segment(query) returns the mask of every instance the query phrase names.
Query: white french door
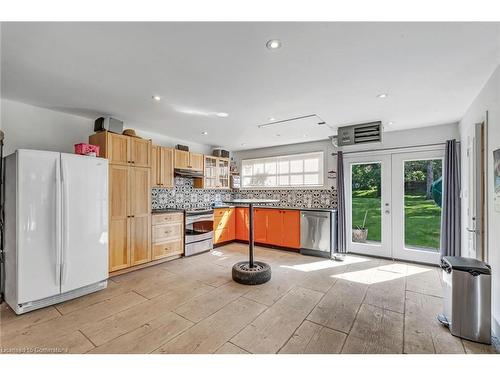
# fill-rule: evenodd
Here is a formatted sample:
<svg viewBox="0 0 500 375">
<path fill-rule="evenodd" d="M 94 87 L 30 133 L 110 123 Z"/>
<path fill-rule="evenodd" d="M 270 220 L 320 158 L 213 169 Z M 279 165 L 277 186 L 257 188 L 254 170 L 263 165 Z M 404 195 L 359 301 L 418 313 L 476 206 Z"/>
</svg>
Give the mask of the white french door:
<svg viewBox="0 0 500 375">
<path fill-rule="evenodd" d="M 345 156 L 346 195 L 346 214 L 347 228 L 352 230 L 347 232 L 349 252 L 385 257 L 392 257 L 391 220 L 391 155 L 386 155 L 355 157 Z"/>
<path fill-rule="evenodd" d="M 393 258 L 432 264 L 439 264 L 440 256 L 441 208 L 443 183 L 442 178 L 444 151 L 440 150 L 392 154 L 392 194 L 393 210 L 392 214 L 393 250 Z M 427 191 L 427 176 L 422 184 L 418 187 L 412 186 L 412 175 L 421 172 L 421 166 L 432 169 L 429 173 L 433 175 L 432 181 L 441 185 L 434 188 L 430 184 L 430 191 Z"/>
<path fill-rule="evenodd" d="M 440 234 L 441 224 L 442 180 L 444 149 L 404 152 L 382 155 L 375 154 L 358 156 L 345 155 L 346 210 L 348 246 L 349 252 L 433 264 L 438 264 L 440 257 Z"/>
</svg>

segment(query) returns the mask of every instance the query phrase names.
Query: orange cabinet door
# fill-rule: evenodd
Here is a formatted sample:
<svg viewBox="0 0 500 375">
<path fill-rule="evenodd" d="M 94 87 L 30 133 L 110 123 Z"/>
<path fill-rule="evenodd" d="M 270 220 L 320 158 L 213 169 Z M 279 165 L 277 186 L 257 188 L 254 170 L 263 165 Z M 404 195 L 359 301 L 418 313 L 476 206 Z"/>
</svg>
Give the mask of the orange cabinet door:
<svg viewBox="0 0 500 375">
<path fill-rule="evenodd" d="M 301 248 L 300 247 L 300 210 L 283 210 L 281 215 L 283 219 L 283 227 L 282 231 L 283 235 L 283 240 L 281 246 L 297 249 Z"/>
<path fill-rule="evenodd" d="M 283 210 L 273 209 L 266 209 L 267 215 L 267 234 L 266 243 L 278 246 L 282 246 L 284 234 L 283 225 Z"/>
<path fill-rule="evenodd" d="M 229 209 L 229 217 L 227 225 L 227 231 L 228 241 L 234 241 L 236 238 L 236 217 L 235 210 L 236 209 L 233 208 Z"/>
<path fill-rule="evenodd" d="M 254 208 L 254 242 L 267 243 L 267 213 L 268 209 L 260 209 Z"/>
<path fill-rule="evenodd" d="M 248 241 L 248 228 L 249 224 L 248 217 L 248 209 L 241 207 L 235 207 L 235 234 L 237 240 Z"/>
</svg>

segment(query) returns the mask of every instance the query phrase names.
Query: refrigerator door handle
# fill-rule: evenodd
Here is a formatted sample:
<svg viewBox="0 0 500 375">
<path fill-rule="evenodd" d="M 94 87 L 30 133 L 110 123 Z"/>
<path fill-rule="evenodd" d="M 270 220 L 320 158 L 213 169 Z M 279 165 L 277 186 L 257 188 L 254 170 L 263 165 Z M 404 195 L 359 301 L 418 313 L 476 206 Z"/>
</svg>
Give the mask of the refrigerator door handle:
<svg viewBox="0 0 500 375">
<path fill-rule="evenodd" d="M 62 254 L 61 281 L 61 286 L 67 281 L 68 273 L 68 268 L 66 254 L 68 250 L 69 246 L 69 238 L 68 234 L 69 230 L 69 188 L 67 178 L 67 168 L 64 159 L 61 159 L 62 175 L 62 183 L 63 197 L 62 201 L 63 209 L 63 226 L 62 235 L 63 239 Z"/>
<path fill-rule="evenodd" d="M 56 219 L 55 232 L 56 247 L 55 262 L 55 276 L 56 284 L 60 285 L 61 279 L 61 216 L 61 174 L 60 161 L 59 158 L 56 162 L 55 180 L 56 184 L 56 192 L 55 207 L 56 211 L 55 215 Z"/>
</svg>

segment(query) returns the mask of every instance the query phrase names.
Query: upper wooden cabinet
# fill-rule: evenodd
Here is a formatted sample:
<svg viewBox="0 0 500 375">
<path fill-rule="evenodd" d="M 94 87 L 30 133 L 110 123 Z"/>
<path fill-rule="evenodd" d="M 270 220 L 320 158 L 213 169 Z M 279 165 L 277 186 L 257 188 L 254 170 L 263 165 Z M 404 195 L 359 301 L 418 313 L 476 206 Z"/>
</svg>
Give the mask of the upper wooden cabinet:
<svg viewBox="0 0 500 375">
<path fill-rule="evenodd" d="M 192 152 L 175 149 L 174 152 L 174 167 L 178 169 L 187 169 L 195 171 L 203 171 L 204 165 L 204 154 L 192 153 Z"/>
<path fill-rule="evenodd" d="M 212 189 L 230 189 L 229 180 L 229 158 L 222 158 L 213 156 L 205 155 L 204 158 L 204 177 L 202 182 L 195 182 L 195 187 L 199 188 Z"/>
<path fill-rule="evenodd" d="M 174 150 L 170 148 L 159 146 L 152 146 L 152 153 L 151 157 L 152 161 L 151 180 L 151 187 L 174 187 Z"/>
<path fill-rule="evenodd" d="M 151 141 L 139 138 L 122 135 L 104 131 L 93 134 L 89 138 L 89 143 L 100 146 L 100 156 L 108 159 L 110 164 L 121 165 L 131 165 L 139 167 L 151 167 Z"/>
<path fill-rule="evenodd" d="M 189 165 L 189 160 L 190 152 L 176 149 L 174 151 L 174 167 L 178 169 L 189 169 L 190 163 Z"/>
<path fill-rule="evenodd" d="M 204 167 L 204 155 L 202 154 L 194 153 L 190 152 L 190 161 L 191 169 L 195 170 L 196 171 L 203 171 Z"/>
</svg>

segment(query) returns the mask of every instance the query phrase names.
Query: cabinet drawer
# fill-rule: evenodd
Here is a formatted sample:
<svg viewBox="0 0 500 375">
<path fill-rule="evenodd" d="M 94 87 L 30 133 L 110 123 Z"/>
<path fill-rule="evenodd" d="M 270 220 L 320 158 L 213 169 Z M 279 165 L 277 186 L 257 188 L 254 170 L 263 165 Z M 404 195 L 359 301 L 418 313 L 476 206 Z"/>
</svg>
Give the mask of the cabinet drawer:
<svg viewBox="0 0 500 375">
<path fill-rule="evenodd" d="M 154 225 L 176 223 L 183 222 L 183 213 L 180 212 L 176 213 L 178 212 L 174 213 L 156 214 L 152 215 L 152 224 Z"/>
<path fill-rule="evenodd" d="M 233 209 L 234 208 L 217 208 L 215 209 L 214 210 L 214 217 L 222 217 L 225 215 L 226 215 L 230 214 Z"/>
<path fill-rule="evenodd" d="M 183 249 L 183 240 L 175 240 L 177 241 L 172 241 L 157 243 L 153 245 L 153 260 L 155 260 L 166 257 L 183 254 L 184 250 Z"/>
<path fill-rule="evenodd" d="M 183 227 L 182 223 L 175 223 L 173 224 L 166 224 L 153 226 L 153 242 L 156 243 L 161 241 L 170 240 L 182 239 L 183 235 L 184 235 L 183 231 Z"/>
</svg>

